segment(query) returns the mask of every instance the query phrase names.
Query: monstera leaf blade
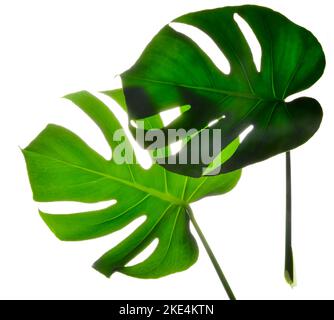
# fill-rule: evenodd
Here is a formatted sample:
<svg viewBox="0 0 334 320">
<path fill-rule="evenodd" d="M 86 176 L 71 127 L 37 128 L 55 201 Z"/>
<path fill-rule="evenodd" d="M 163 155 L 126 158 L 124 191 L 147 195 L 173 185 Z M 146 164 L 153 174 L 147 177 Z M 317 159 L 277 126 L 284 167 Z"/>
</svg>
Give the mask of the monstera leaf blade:
<svg viewBox="0 0 334 320">
<path fill-rule="evenodd" d="M 163 129 L 166 133 L 168 129 L 196 129 L 201 137 L 204 128 L 210 131 L 220 129 L 220 139 L 209 138 L 209 144 L 219 144 L 215 151 L 215 156 L 248 128 L 253 128 L 231 158 L 222 165 L 218 173 L 229 172 L 260 161 L 300 146 L 313 136 L 319 127 L 322 119 L 322 108 L 316 100 L 309 98 L 300 98 L 291 102 L 286 102 L 286 97 L 311 87 L 321 76 L 325 67 L 325 57 L 321 46 L 315 37 L 308 31 L 292 22 L 282 15 L 268 8 L 249 6 L 228 7 L 191 13 L 175 19 L 174 22 L 192 26 L 206 33 L 215 43 L 229 62 L 231 70 L 228 74 L 222 72 L 209 57 L 191 38 L 167 25 L 156 35 L 133 66 L 121 75 L 129 115 L 132 120 L 144 119 L 177 106 L 189 105 L 190 109 Z M 207 143 L 193 147 L 190 140 L 177 155 L 168 155 L 163 164 L 167 169 L 182 174 L 197 177 L 202 176 L 209 164 L 202 161 L 198 163 L 183 163 L 178 160 L 194 153 L 203 153 Z M 261 67 L 258 71 L 250 47 L 234 16 L 239 16 L 247 23 L 254 33 L 262 50 Z M 207 125 L 215 121 L 213 127 Z"/>
<path fill-rule="evenodd" d="M 115 132 L 122 129 L 118 121 L 108 107 L 90 93 L 84 91 L 69 95 L 66 97 L 82 109 L 101 129 L 113 152 L 113 159 L 107 160 L 96 152 L 74 133 L 58 125 L 49 124 L 23 152 L 26 162 L 34 199 L 39 202 L 62 201 L 76 201 L 86 203 L 95 203 L 107 200 L 117 200 L 116 204 L 96 211 L 67 214 L 52 214 L 40 212 L 42 218 L 58 238 L 65 241 L 75 241 L 86 240 L 104 236 L 121 229 L 139 217 L 145 216 L 146 220 L 129 236 L 101 257 L 93 266 L 106 277 L 117 271 L 134 277 L 145 278 L 156 278 L 187 269 L 196 262 L 198 255 L 198 247 L 189 229 L 189 217 L 186 211 L 190 203 L 206 196 L 228 192 L 235 186 L 240 176 L 240 171 L 219 176 L 194 179 L 169 172 L 155 164 L 148 171 L 135 163 L 118 164 L 114 158 L 114 153 L 122 144 L 131 149 L 131 145 L 125 135 L 122 142 L 114 139 Z M 152 254 L 142 262 L 132 266 L 126 266 L 129 262 L 152 243 L 157 238 L 158 244 Z"/>
</svg>

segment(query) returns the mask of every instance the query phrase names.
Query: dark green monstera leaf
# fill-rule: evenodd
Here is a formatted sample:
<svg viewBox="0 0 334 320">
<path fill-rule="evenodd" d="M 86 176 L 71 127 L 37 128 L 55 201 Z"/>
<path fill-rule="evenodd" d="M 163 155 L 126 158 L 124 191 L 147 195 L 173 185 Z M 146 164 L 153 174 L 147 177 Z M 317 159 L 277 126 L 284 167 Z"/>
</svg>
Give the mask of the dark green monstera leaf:
<svg viewBox="0 0 334 320">
<path fill-rule="evenodd" d="M 282 15 L 270 9 L 256 6 L 243 6 L 239 7 L 229 7 L 192 13 L 176 18 L 174 22 L 186 24 L 197 28 L 206 33 L 216 44 L 229 61 L 231 70 L 229 74 L 224 74 L 192 39 L 167 25 L 152 40 L 133 67 L 121 75 L 129 115 L 131 119 L 136 120 L 151 117 L 176 106 L 191 106 L 179 118 L 163 128 L 164 131 L 183 128 L 187 130 L 195 128 L 200 136 L 206 127 L 209 131 L 220 129 L 220 138 L 218 142 L 211 138 L 210 143 L 219 143 L 219 148 L 215 152 L 215 156 L 249 127 L 254 127 L 230 159 L 223 163 L 218 173 L 232 171 L 292 149 L 298 147 L 312 137 L 319 127 L 322 119 L 322 109 L 318 102 L 311 98 L 303 97 L 290 102 L 285 101 L 287 97 L 308 88 L 318 80 L 324 71 L 325 59 L 321 46 L 312 33 L 292 22 Z M 164 166 L 169 170 L 193 177 L 200 177 L 208 164 L 203 162 L 182 164 L 177 161 L 185 152 L 188 156 L 203 151 L 204 145 L 193 148 L 189 140 L 177 155 L 168 155 Z M 262 49 L 261 68 L 257 70 L 249 44 L 235 20 L 235 14 L 239 15 L 252 29 Z M 214 126 L 207 126 L 215 120 Z"/>
<path fill-rule="evenodd" d="M 117 203 L 101 210 L 90 212 L 74 213 L 69 215 L 40 212 L 42 218 L 59 239 L 67 241 L 87 240 L 107 235 L 124 227 L 137 218 L 146 215 L 146 220 L 128 237 L 101 257 L 93 266 L 107 277 L 116 271 L 139 278 L 157 278 L 186 269 L 196 262 L 198 254 L 197 245 L 189 229 L 189 204 L 205 196 L 222 194 L 232 189 L 236 184 L 240 176 L 240 171 L 214 177 L 206 177 L 195 179 L 169 172 L 155 164 L 148 170 L 144 170 L 139 164 L 126 162 L 122 164 L 115 162 L 114 153 L 121 144 L 131 150 L 131 145 L 125 136 L 122 142 L 115 141 L 115 132 L 123 129 L 108 107 L 90 93 L 84 91 L 66 96 L 80 107 L 101 129 L 113 152 L 112 160 L 107 160 L 97 153 L 76 135 L 65 128 L 55 125 L 48 125 L 23 152 L 25 157 L 34 199 L 39 202 L 62 201 L 75 201 L 87 203 L 94 203 L 115 199 Z M 158 244 L 154 251 L 147 259 L 133 266 L 126 266 L 130 261 L 148 246 L 155 239 L 159 239 Z M 122 91 L 115 91 L 115 95 L 122 95 Z"/>
</svg>

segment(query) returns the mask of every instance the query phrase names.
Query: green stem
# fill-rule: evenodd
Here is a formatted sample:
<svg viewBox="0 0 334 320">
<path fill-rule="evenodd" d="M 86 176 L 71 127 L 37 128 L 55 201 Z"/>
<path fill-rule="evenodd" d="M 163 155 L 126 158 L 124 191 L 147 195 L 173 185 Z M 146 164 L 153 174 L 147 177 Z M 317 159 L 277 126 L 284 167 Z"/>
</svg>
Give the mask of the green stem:
<svg viewBox="0 0 334 320">
<path fill-rule="evenodd" d="M 209 257 L 225 290 L 230 300 L 236 300 L 236 299 L 222 270 L 219 265 L 217 260 L 214 255 L 207 241 L 198 224 L 190 207 L 188 206 L 186 209 L 189 217 L 195 229 L 198 234 Z"/>
<path fill-rule="evenodd" d="M 286 224 L 285 247 L 285 271 L 284 273 L 286 281 L 291 285 L 295 284 L 294 283 L 294 267 L 293 256 L 292 243 L 291 245 L 292 239 L 292 210 L 291 179 L 291 156 L 289 151 L 286 154 Z"/>
</svg>

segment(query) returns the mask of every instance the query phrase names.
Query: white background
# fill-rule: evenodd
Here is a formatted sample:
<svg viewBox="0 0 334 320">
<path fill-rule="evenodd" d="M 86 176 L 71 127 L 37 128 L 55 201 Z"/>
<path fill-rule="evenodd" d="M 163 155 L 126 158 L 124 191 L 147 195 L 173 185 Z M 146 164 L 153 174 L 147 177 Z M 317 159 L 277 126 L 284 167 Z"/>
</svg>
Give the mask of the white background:
<svg viewBox="0 0 334 320">
<path fill-rule="evenodd" d="M 58 241 L 40 219 L 37 210 L 40 205 L 33 202 L 24 162 L 19 147 L 25 147 L 48 122 L 64 125 L 76 132 L 101 153 L 106 153 L 106 144 L 97 128 L 76 108 L 60 99 L 64 94 L 84 89 L 95 91 L 109 89 L 115 86 L 114 76 L 131 66 L 150 39 L 161 27 L 177 16 L 191 11 L 228 5 L 244 4 L 244 1 L 174 0 L 70 1 L 0 0 L 0 67 L 1 103 L 0 126 L 1 134 L 0 185 L 0 298 L 9 299 L 225 299 L 226 295 L 202 246 L 199 261 L 187 271 L 156 280 L 142 280 L 116 274 L 109 280 L 89 267 L 99 256 L 125 236 L 122 232 L 99 239 L 85 242 L 67 243 Z M 298 285 L 292 290 L 285 282 L 283 276 L 284 254 L 284 156 L 282 155 L 245 169 L 239 185 L 229 194 L 203 200 L 193 205 L 194 211 L 238 299 L 334 299 L 334 271 L 333 148 L 333 63 L 334 49 L 333 34 L 334 26 L 332 1 L 253 0 L 252 4 L 261 4 L 280 11 L 294 21 L 311 30 L 323 45 L 327 58 L 327 67 L 324 77 L 306 94 L 317 98 L 324 108 L 324 119 L 321 129 L 308 143 L 292 153 L 293 165 L 293 237 Z"/>
</svg>

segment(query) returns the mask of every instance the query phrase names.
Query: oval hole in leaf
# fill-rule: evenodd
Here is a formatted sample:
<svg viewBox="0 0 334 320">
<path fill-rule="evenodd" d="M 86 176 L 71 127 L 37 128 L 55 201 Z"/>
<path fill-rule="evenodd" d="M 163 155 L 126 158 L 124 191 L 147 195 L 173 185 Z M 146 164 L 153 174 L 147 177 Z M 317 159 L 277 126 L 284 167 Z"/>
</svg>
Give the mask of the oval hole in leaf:
<svg viewBox="0 0 334 320">
<path fill-rule="evenodd" d="M 239 136 L 239 140 L 241 144 L 254 128 L 254 125 L 251 125 L 245 129 Z"/>
<path fill-rule="evenodd" d="M 160 115 L 164 126 L 166 126 L 168 125 L 176 119 L 181 115 L 181 112 L 180 107 L 177 107 L 161 112 Z"/>
<path fill-rule="evenodd" d="M 218 69 L 222 72 L 227 75 L 231 73 L 231 68 L 230 64 L 228 60 L 224 54 L 219 48 L 215 42 L 204 32 L 198 28 L 184 23 L 173 22 L 168 25 L 176 31 L 188 37 L 198 45 L 201 49 L 211 60 Z"/>
<path fill-rule="evenodd" d="M 209 122 L 208 125 L 208 127 L 212 127 L 217 124 L 223 119 L 227 118 L 225 117 L 227 116 L 223 115 L 222 116 Z"/>
<path fill-rule="evenodd" d="M 105 105 L 109 107 L 116 117 L 121 125 L 127 137 L 130 141 L 133 148 L 139 164 L 145 169 L 149 169 L 152 165 L 152 160 L 148 152 L 139 146 L 137 142 L 129 131 L 128 124 L 128 118 L 127 114 L 114 100 L 107 96 L 99 92 L 94 92 L 93 94 L 102 101 Z"/>
<path fill-rule="evenodd" d="M 159 243 L 159 239 L 157 238 L 155 238 L 147 247 L 134 258 L 125 265 L 125 267 L 130 267 L 138 264 L 144 261 L 150 257 L 156 249 Z"/>
<path fill-rule="evenodd" d="M 118 202 L 115 200 L 106 200 L 108 201 L 103 201 L 95 203 L 85 203 L 73 201 L 68 201 L 46 202 L 39 202 L 38 204 L 39 208 L 42 212 L 46 212 L 50 214 L 70 214 L 76 212 L 87 212 L 101 210 L 105 209 L 111 206 L 116 204 Z"/>
<path fill-rule="evenodd" d="M 62 99 L 60 104 L 57 104 L 53 117 L 53 122 L 68 128 L 77 135 L 84 141 L 94 150 L 107 160 L 111 159 L 112 152 L 99 127 L 85 114 L 78 108 L 76 107 L 74 103 L 66 99 Z"/>
<path fill-rule="evenodd" d="M 130 236 L 147 220 L 147 217 L 144 213 L 143 215 L 139 217 L 132 221 L 124 227 L 123 228 L 103 237 L 94 239 L 94 242 L 100 246 L 100 254 L 104 253 L 112 248 L 116 247 L 116 246 Z"/>
<path fill-rule="evenodd" d="M 208 124 L 208 127 L 211 127 L 218 123 L 219 121 L 220 120 L 216 119 L 212 121 Z"/>
<path fill-rule="evenodd" d="M 189 105 L 183 105 L 185 106 L 177 107 L 171 107 L 170 109 L 166 110 L 154 115 L 142 119 L 134 120 L 130 120 L 130 125 L 135 128 L 143 128 L 147 130 L 156 129 L 160 129 L 167 126 L 179 117 L 184 113 L 188 111 L 192 107 Z"/>
<path fill-rule="evenodd" d="M 242 32 L 250 48 L 253 58 L 254 63 L 258 72 L 262 71 L 261 70 L 262 50 L 262 49 L 258 40 L 255 34 L 252 29 L 246 21 L 238 14 L 234 14 L 234 19 L 238 26 Z"/>
</svg>

